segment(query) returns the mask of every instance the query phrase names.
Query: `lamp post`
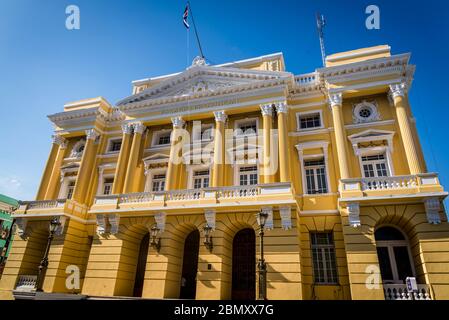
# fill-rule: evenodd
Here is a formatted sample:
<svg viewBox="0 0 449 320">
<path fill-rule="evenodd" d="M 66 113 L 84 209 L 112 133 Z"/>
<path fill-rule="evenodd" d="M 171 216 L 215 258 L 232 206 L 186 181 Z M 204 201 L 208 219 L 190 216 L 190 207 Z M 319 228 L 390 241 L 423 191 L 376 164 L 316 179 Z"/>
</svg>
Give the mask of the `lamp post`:
<svg viewBox="0 0 449 320">
<path fill-rule="evenodd" d="M 157 237 L 160 231 L 160 230 L 155 223 L 150 230 L 151 241 L 150 243 L 151 247 L 155 248 L 159 253 L 161 246 L 161 239 Z"/>
<path fill-rule="evenodd" d="M 267 300 L 266 293 L 266 273 L 267 273 L 265 260 L 264 259 L 264 245 L 263 241 L 264 235 L 264 229 L 266 221 L 268 217 L 268 213 L 267 213 L 262 210 L 258 213 L 257 218 L 260 228 L 259 232 L 260 242 L 260 258 L 258 263 L 259 283 L 259 293 L 258 300 Z"/>
<path fill-rule="evenodd" d="M 212 252 L 213 246 L 212 237 L 211 235 L 212 229 L 213 228 L 206 224 L 203 229 L 205 237 L 204 244 L 209 251 Z"/>
<path fill-rule="evenodd" d="M 50 221 L 49 228 L 49 234 L 45 251 L 44 256 L 40 263 L 35 287 L 36 291 L 41 292 L 43 291 L 42 288 L 44 276 L 48 266 L 48 256 L 51 244 L 53 240 L 55 232 L 60 225 L 59 218 L 54 218 Z"/>
</svg>

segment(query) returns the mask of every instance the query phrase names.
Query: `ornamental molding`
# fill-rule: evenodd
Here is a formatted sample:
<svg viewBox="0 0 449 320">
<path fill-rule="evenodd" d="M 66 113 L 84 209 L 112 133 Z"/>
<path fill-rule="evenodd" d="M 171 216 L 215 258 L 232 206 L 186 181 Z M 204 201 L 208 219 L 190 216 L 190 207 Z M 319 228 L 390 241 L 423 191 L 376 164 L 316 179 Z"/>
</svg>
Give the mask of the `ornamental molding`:
<svg viewBox="0 0 449 320">
<path fill-rule="evenodd" d="M 27 237 L 27 219 L 23 218 L 16 218 L 15 223 L 16 224 L 14 224 L 17 231 L 17 234 L 23 239 Z"/>
<path fill-rule="evenodd" d="M 328 98 L 329 102 L 329 103 L 331 107 L 342 106 L 342 101 L 343 98 L 342 93 L 336 93 L 332 94 L 329 94 Z"/>
<path fill-rule="evenodd" d="M 281 225 L 284 230 L 288 230 L 292 228 L 291 213 L 291 207 L 287 206 L 283 207 L 280 207 L 279 210 L 280 215 L 281 219 Z"/>
<path fill-rule="evenodd" d="M 97 230 L 97 234 L 102 235 L 104 235 L 109 232 L 108 231 L 106 218 L 104 214 L 97 214 L 96 216 Z"/>
<path fill-rule="evenodd" d="M 213 229 L 211 230 L 215 230 L 216 226 L 216 211 L 214 210 L 205 210 L 204 214 L 207 225 Z"/>
<path fill-rule="evenodd" d="M 288 72 L 269 71 L 242 69 L 227 67 L 199 66 L 189 69 L 184 72 L 168 78 L 138 93 L 122 100 L 117 104 L 120 110 L 124 111 L 136 108 L 140 108 L 156 104 L 161 104 L 173 102 L 228 94 L 233 93 L 239 93 L 243 91 L 280 85 L 288 85 L 293 86 L 294 80 L 294 76 Z"/>
<path fill-rule="evenodd" d="M 350 203 L 347 205 L 348 217 L 349 221 L 349 225 L 355 228 L 359 227 L 361 226 L 360 215 L 360 206 L 358 202 L 352 202 L 354 203 Z"/>
<path fill-rule="evenodd" d="M 89 140 L 93 140 L 95 141 L 100 135 L 100 134 L 97 130 L 93 129 L 89 129 L 85 131 L 86 135 L 86 139 Z"/>
<path fill-rule="evenodd" d="M 441 222 L 440 214 L 441 206 L 440 199 L 438 198 L 429 198 L 424 201 L 424 203 L 426 212 L 426 216 L 429 224 L 440 224 Z"/>
<path fill-rule="evenodd" d="M 128 123 L 129 124 L 124 124 L 120 127 L 122 128 L 122 133 L 125 134 L 131 134 L 133 129 L 133 125 Z"/>
<path fill-rule="evenodd" d="M 72 158 L 77 159 L 81 158 L 82 155 L 84 151 L 84 148 L 86 144 L 86 140 L 85 139 L 81 139 L 77 142 L 76 142 L 72 148 L 71 152 L 69 157 Z"/>
<path fill-rule="evenodd" d="M 117 214 L 111 214 L 107 216 L 109 217 L 108 218 L 110 226 L 110 233 L 114 235 L 118 233 L 119 231 L 120 220 L 120 216 Z"/>
<path fill-rule="evenodd" d="M 54 134 L 56 135 L 52 135 L 52 139 L 53 143 L 59 145 L 61 149 L 66 149 L 67 147 L 67 140 L 60 135 L 58 134 Z"/>
<path fill-rule="evenodd" d="M 407 87 L 406 83 L 401 83 L 399 84 L 394 84 L 390 85 L 390 94 L 393 99 L 397 97 L 404 97 L 406 93 L 407 89 Z"/>
<path fill-rule="evenodd" d="M 215 117 L 215 121 L 217 122 L 221 122 L 225 123 L 226 122 L 228 117 L 226 113 L 224 112 L 226 111 L 217 111 L 213 112 Z"/>
<path fill-rule="evenodd" d="M 376 121 L 380 121 L 381 119 L 379 112 L 377 103 L 374 99 L 374 101 L 369 101 L 363 100 L 362 102 L 355 104 L 353 104 L 353 114 L 352 112 L 353 119 L 353 123 L 356 124 L 363 123 L 367 123 Z M 368 109 L 371 114 L 367 117 L 362 117 L 360 114 L 364 109 Z"/>
<path fill-rule="evenodd" d="M 156 222 L 157 227 L 160 231 L 160 233 L 163 233 L 165 231 L 166 221 L 166 213 L 164 212 L 159 212 L 161 213 L 157 213 L 154 217 Z"/>
<path fill-rule="evenodd" d="M 137 123 L 133 123 L 132 125 L 134 133 L 134 134 L 138 133 L 139 134 L 143 134 L 143 133 L 146 129 L 146 128 L 143 124 L 142 122 L 135 122 Z"/>
<path fill-rule="evenodd" d="M 171 119 L 173 126 L 173 128 L 182 128 L 184 126 L 185 122 L 182 117 L 175 117 L 171 118 Z"/>
<path fill-rule="evenodd" d="M 288 112 L 288 106 L 286 102 L 284 101 L 282 102 L 276 102 L 272 104 L 275 106 L 276 111 L 278 114 L 281 113 L 287 114 Z"/>
<path fill-rule="evenodd" d="M 270 118 L 273 114 L 273 104 L 264 104 L 260 105 L 261 112 L 263 116 L 270 116 Z"/>
</svg>

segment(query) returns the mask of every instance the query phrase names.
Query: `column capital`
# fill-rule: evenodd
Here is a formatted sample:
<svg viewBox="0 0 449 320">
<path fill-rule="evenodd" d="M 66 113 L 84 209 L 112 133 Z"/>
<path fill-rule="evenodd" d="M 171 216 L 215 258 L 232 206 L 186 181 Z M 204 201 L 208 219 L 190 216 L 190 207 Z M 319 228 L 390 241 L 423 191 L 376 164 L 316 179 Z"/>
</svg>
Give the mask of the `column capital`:
<svg viewBox="0 0 449 320">
<path fill-rule="evenodd" d="M 65 149 L 67 146 L 67 140 L 60 135 L 58 134 L 54 134 L 56 135 L 52 135 L 52 142 L 55 144 L 59 145 L 61 149 Z"/>
<path fill-rule="evenodd" d="M 185 121 L 181 118 L 183 117 L 174 117 L 172 118 L 171 119 L 172 123 L 174 128 L 182 128 L 185 123 Z"/>
<path fill-rule="evenodd" d="M 226 115 L 225 111 L 216 111 L 215 113 L 214 111 L 215 121 L 217 122 L 221 122 L 225 123 L 227 119 L 227 115 Z"/>
<path fill-rule="evenodd" d="M 335 93 L 333 94 L 329 94 L 329 103 L 331 107 L 337 106 L 341 106 L 342 105 L 342 101 L 343 97 L 342 98 L 342 93 Z"/>
<path fill-rule="evenodd" d="M 132 133 L 133 125 L 128 123 L 126 124 L 122 124 L 122 126 L 121 126 L 123 134 L 130 134 Z"/>
<path fill-rule="evenodd" d="M 404 97 L 407 89 L 407 87 L 406 83 L 397 83 L 399 84 L 394 84 L 389 86 L 390 88 L 390 94 L 393 98 L 400 97 Z"/>
<path fill-rule="evenodd" d="M 90 129 L 85 131 L 86 135 L 86 139 L 89 140 L 96 140 L 100 135 L 100 133 L 96 132 L 98 131 L 94 129 Z"/>
<path fill-rule="evenodd" d="M 274 105 L 276 109 L 277 113 L 286 113 L 284 114 L 288 113 L 288 107 L 286 102 L 284 101 L 280 102 L 278 102 L 274 103 Z"/>
<path fill-rule="evenodd" d="M 269 116 L 271 117 L 273 113 L 273 104 L 264 104 L 260 105 L 260 108 L 263 116 Z"/>
<path fill-rule="evenodd" d="M 134 131 L 134 133 L 144 134 L 142 133 L 144 132 L 146 128 L 143 124 L 142 122 L 137 122 L 132 124 Z"/>
</svg>

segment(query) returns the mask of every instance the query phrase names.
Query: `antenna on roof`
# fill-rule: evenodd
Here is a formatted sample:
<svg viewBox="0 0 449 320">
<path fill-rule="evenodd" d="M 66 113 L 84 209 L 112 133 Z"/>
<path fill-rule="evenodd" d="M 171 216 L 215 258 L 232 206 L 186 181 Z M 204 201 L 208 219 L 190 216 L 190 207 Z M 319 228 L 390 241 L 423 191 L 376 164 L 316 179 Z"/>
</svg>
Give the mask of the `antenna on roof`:
<svg viewBox="0 0 449 320">
<path fill-rule="evenodd" d="M 326 24 L 326 22 L 324 16 L 317 12 L 316 16 L 317 28 L 319 36 L 320 42 L 321 53 L 322 57 L 323 67 L 325 67 L 326 66 L 325 61 L 326 57 L 324 41 L 324 28 Z"/>
</svg>

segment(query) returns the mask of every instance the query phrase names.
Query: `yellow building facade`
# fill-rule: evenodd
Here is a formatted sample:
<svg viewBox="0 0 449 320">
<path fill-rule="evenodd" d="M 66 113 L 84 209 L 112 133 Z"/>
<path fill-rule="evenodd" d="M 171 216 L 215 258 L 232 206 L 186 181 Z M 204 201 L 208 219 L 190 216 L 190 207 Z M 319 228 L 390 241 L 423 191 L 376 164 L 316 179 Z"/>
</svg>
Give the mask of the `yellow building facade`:
<svg viewBox="0 0 449 320">
<path fill-rule="evenodd" d="M 17 295 L 33 293 L 39 265 L 46 249 L 49 221 L 56 217 L 60 224 L 49 250 L 49 263 L 43 281 L 43 292 L 88 297 L 122 297 L 208 299 L 255 299 L 258 288 L 257 264 L 260 254 L 257 213 L 265 212 L 268 217 L 265 225 L 264 256 L 267 266 L 267 299 L 412 299 L 405 286 L 405 277 L 416 277 L 418 288 L 414 299 L 449 299 L 449 226 L 442 202 L 447 195 L 435 174 L 427 171 L 408 98 L 415 67 L 409 63 L 410 54 L 391 55 L 389 46 L 383 45 L 335 54 L 327 57 L 326 66 L 309 74 L 295 75 L 286 71 L 283 55 L 279 53 L 220 65 L 207 65 L 203 59 L 197 57 L 190 67 L 179 73 L 134 81 L 131 95 L 113 106 L 101 97 L 65 104 L 63 112 L 48 116 L 56 128 L 52 146 L 35 201 L 24 201 L 15 213 L 16 229 L 12 248 L 0 282 L 0 298 L 10 299 Z M 67 284 L 68 276 L 79 277 L 79 284 Z"/>
</svg>

